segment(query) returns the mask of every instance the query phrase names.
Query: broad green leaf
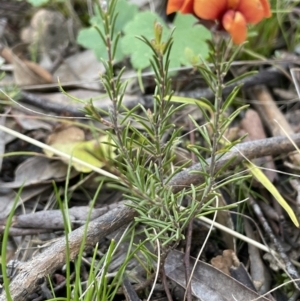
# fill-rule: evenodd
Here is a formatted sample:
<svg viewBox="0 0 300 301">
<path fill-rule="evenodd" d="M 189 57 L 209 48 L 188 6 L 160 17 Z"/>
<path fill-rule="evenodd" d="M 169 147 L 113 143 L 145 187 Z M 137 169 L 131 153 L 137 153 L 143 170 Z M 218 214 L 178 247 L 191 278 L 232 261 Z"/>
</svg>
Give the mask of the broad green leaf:
<svg viewBox="0 0 300 301">
<path fill-rule="evenodd" d="M 170 34 L 170 31 L 167 27 L 162 19 L 157 15 L 149 11 L 144 11 L 146 12 L 141 12 L 136 15 L 135 16 L 132 21 L 127 24 L 124 28 L 125 36 L 121 40 L 122 49 L 124 53 L 130 56 L 131 63 L 135 69 L 144 69 L 150 66 L 150 59 L 152 58 L 153 54 L 152 50 L 142 41 L 136 38 L 139 36 L 143 36 L 149 40 L 154 39 L 154 22 L 159 22 L 163 26 L 163 30 L 162 41 L 167 40 Z"/>
<path fill-rule="evenodd" d="M 97 31 L 93 26 L 97 26 L 103 33 L 103 25 L 102 21 L 101 16 L 98 10 L 96 8 L 96 15 L 90 19 L 91 27 L 80 30 L 77 39 L 78 44 L 79 44 L 86 48 L 94 50 L 95 54 L 98 59 L 107 59 L 107 52 L 106 47 Z M 114 30 L 115 34 L 122 31 L 125 25 L 134 18 L 138 11 L 138 7 L 136 5 L 128 3 L 128 1 L 124 0 L 118 0 L 116 7 L 116 12 L 118 16 L 116 20 L 115 28 Z M 115 61 L 121 61 L 124 56 L 120 45 L 119 43 L 116 52 Z"/>
<path fill-rule="evenodd" d="M 27 2 L 31 4 L 31 5 L 36 7 L 41 6 L 46 4 L 51 0 L 27 0 Z"/>
<path fill-rule="evenodd" d="M 254 164 L 250 162 L 251 163 L 245 163 L 245 164 L 249 169 L 250 173 L 270 192 L 277 201 L 284 209 L 288 214 L 291 219 L 296 226 L 299 227 L 299 223 L 292 209 L 288 204 L 283 198 L 276 188 L 269 180 L 261 170 Z"/>
<path fill-rule="evenodd" d="M 178 13 L 175 18 L 174 22 L 175 30 L 173 35 L 174 39 L 174 43 L 172 49 L 170 57 L 172 67 L 178 67 L 182 65 L 190 66 L 193 62 L 193 64 L 197 63 L 196 61 L 196 57 L 204 59 L 207 58 L 209 50 L 206 41 L 207 40 L 211 39 L 211 32 L 202 25 L 197 24 L 198 20 L 194 16 L 190 15 L 184 15 Z"/>
<path fill-rule="evenodd" d="M 195 25 L 197 19 L 190 15 L 177 14 L 173 24 L 176 28 L 173 35 L 174 39 L 173 47 L 170 56 L 170 68 L 179 67 L 183 65 L 189 65 L 198 63 L 200 57 L 205 58 L 208 56 L 208 47 L 205 41 L 211 38 L 210 32 L 206 28 L 201 25 Z M 160 22 L 163 27 L 163 41 L 167 41 L 171 33 L 162 19 L 155 13 L 147 11 L 145 12 L 138 13 L 133 20 L 126 25 L 124 29 L 125 35 L 121 41 L 123 52 L 128 55 L 130 55 L 131 62 L 134 68 L 139 69 L 144 69 L 150 66 L 150 60 L 153 54 L 150 48 L 143 42 L 136 38 L 136 36 L 143 36 L 151 41 L 154 37 L 153 23 L 156 21 Z"/>
</svg>

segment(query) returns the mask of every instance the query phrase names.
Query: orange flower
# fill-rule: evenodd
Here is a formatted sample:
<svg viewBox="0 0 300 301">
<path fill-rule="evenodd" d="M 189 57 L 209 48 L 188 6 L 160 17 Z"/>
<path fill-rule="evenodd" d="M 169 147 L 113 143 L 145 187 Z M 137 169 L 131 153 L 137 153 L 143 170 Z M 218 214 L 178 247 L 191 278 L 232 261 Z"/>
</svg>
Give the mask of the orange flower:
<svg viewBox="0 0 300 301">
<path fill-rule="evenodd" d="M 168 0 L 167 13 L 168 14 L 178 11 L 184 14 L 193 14 L 200 19 L 217 21 L 221 29 L 225 29 L 231 36 L 234 43 L 239 44 L 245 41 L 247 34 L 247 23 L 256 24 L 263 19 L 271 16 L 270 5 L 268 0 Z"/>
</svg>

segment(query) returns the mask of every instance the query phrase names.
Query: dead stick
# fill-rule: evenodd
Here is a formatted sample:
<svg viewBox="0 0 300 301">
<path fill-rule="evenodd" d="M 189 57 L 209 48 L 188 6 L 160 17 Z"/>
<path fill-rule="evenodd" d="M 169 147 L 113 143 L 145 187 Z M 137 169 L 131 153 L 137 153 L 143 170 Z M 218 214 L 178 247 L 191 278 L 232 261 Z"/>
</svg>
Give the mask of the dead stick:
<svg viewBox="0 0 300 301">
<path fill-rule="evenodd" d="M 245 158 L 250 160 L 270 155 L 286 154 L 295 150 L 294 145 L 290 142 L 288 138 L 283 136 L 251 141 L 239 144 L 234 147 L 226 154 L 217 160 L 215 170 L 218 171 L 223 167 L 231 160 L 233 161 L 227 166 L 228 170 L 232 169 L 242 162 L 246 160 Z M 197 163 L 175 175 L 167 184 L 168 186 L 172 187 L 173 192 L 178 192 L 185 188 L 190 187 L 191 184 L 197 185 L 204 182 L 204 176 L 199 173 L 191 173 L 191 171 L 196 172 L 203 172 L 201 164 Z M 300 143 L 300 134 L 295 134 L 290 136 L 291 140 L 299 147 Z M 208 163 L 204 172 L 208 172 L 210 165 L 210 158 L 205 161 Z"/>
<path fill-rule="evenodd" d="M 47 97 L 42 97 L 34 93 L 28 92 L 24 90 L 21 93 L 21 101 L 25 104 L 33 105 L 33 106 L 44 110 L 49 113 L 49 111 L 60 115 L 63 113 L 75 117 L 85 117 L 85 113 L 81 111 L 77 107 L 63 103 L 53 102 L 47 99 Z M 260 71 L 259 73 L 248 77 L 242 80 L 237 83 L 232 84 L 223 89 L 223 96 L 227 95 L 235 88 L 237 84 L 243 84 L 243 90 L 258 84 L 263 84 L 275 86 L 278 86 L 278 82 L 282 79 L 283 75 L 282 71 L 272 67 L 265 70 Z M 180 96 L 189 97 L 197 99 L 202 98 L 206 98 L 210 100 L 214 98 L 215 94 L 210 88 L 205 88 L 187 92 L 177 94 Z M 140 103 L 147 107 L 153 107 L 153 95 L 145 95 L 138 98 L 132 100 L 125 106 L 128 108 L 132 108 Z M 108 110 L 107 105 L 100 105 L 100 108 L 106 111 Z M 56 85 L 55 90 L 57 91 L 59 87 Z M 285 65 L 281 67 L 285 70 L 286 66 Z M 76 85 L 71 83 L 70 85 L 72 86 Z M 63 85 L 65 88 L 69 85 Z M 33 87 L 29 87 L 29 88 L 33 89 Z"/>
<path fill-rule="evenodd" d="M 13 301 L 24 301 L 39 287 L 41 280 L 47 275 L 52 273 L 57 269 L 62 267 L 66 261 L 66 245 L 65 238 L 61 238 L 51 246 L 28 262 L 22 263 L 17 267 L 18 273 L 11 283 L 10 286 L 10 291 Z M 123 204 L 89 223 L 89 224 L 86 234 L 85 231 L 85 226 L 80 227 L 69 234 L 69 256 L 70 260 L 74 260 L 78 254 L 84 236 L 85 234 L 85 248 L 94 247 L 97 242 L 116 230 L 132 221 L 137 212 Z M 6 301 L 6 297 L 4 293 L 0 297 L 0 301 Z"/>
</svg>

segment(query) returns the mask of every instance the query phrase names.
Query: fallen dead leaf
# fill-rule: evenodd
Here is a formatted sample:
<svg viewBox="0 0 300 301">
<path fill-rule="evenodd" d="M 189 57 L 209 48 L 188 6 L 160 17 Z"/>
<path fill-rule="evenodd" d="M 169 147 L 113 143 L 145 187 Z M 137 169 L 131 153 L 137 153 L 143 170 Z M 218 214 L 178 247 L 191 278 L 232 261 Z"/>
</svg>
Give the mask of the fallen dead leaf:
<svg viewBox="0 0 300 301">
<path fill-rule="evenodd" d="M 53 180 L 60 181 L 65 180 L 68 170 L 68 166 L 62 163 L 58 160 L 52 160 L 48 158 L 39 156 L 29 158 L 20 164 L 17 168 L 15 172 L 15 178 L 13 182 L 1 182 L 1 188 L 17 188 L 40 184 L 49 183 Z M 73 169 L 70 175 L 71 178 L 77 174 Z"/>
<path fill-rule="evenodd" d="M 29 60 L 20 58 L 16 53 L 20 52 L 19 51 L 19 47 L 17 47 L 17 48 L 13 50 L 11 54 L 12 58 L 12 62 L 14 67 L 14 77 L 17 85 L 21 86 L 26 85 L 33 85 L 42 84 L 53 83 L 53 79 L 51 74 L 46 70 L 37 64 Z"/>
<path fill-rule="evenodd" d="M 196 266 L 191 283 L 192 292 L 193 296 L 197 297 L 202 301 L 225 301 L 240 300 L 247 301 L 254 300 L 260 301 L 269 299 L 262 297 L 239 282 L 210 265 L 201 261 L 197 261 L 197 263 L 194 258 L 190 258 L 190 270 L 196 262 Z M 180 285 L 185 288 L 186 286 L 184 259 L 183 261 L 184 254 L 178 251 L 170 251 L 164 265 L 166 276 Z"/>
<path fill-rule="evenodd" d="M 92 165 L 99 168 L 105 166 L 108 161 L 115 156 L 114 149 L 108 136 L 104 135 L 97 139 L 85 141 L 85 136 L 84 132 L 80 129 L 74 126 L 69 126 L 71 127 L 63 128 L 57 132 L 49 136 L 48 143 L 50 146 L 56 149 Z M 71 161 L 72 166 L 78 171 L 86 173 L 93 171 L 91 169 L 79 163 Z M 48 150 L 44 150 L 45 154 L 50 157 L 54 157 L 54 153 Z M 69 163 L 69 160 L 62 159 L 64 162 Z"/>
</svg>

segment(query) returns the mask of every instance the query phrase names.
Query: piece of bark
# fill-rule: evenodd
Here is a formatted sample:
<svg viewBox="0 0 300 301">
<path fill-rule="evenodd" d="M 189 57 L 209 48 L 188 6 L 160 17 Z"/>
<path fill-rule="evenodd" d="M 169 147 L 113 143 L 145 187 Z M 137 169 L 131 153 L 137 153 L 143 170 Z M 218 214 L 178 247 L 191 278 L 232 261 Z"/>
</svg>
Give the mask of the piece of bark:
<svg viewBox="0 0 300 301">
<path fill-rule="evenodd" d="M 249 243 L 248 244 L 248 250 L 250 262 L 250 269 L 251 273 L 250 273 L 257 291 L 261 294 L 264 294 L 270 290 L 271 282 L 271 278 L 270 274 L 261 257 L 260 250 L 256 247 Z M 249 222 L 246 218 L 244 218 L 245 232 L 247 236 L 257 242 L 257 238 L 253 232 L 253 231 Z"/>
<path fill-rule="evenodd" d="M 34 235 L 38 235 L 44 233 L 53 233 L 53 229 L 30 229 L 18 228 L 10 227 L 9 231 L 9 235 L 12 236 L 19 236 Z M 0 228 L 0 233 L 3 234 L 5 230 L 5 226 L 1 225 Z"/>
<path fill-rule="evenodd" d="M 252 109 L 248 109 L 245 115 L 240 124 L 240 126 L 248 135 L 245 139 L 244 141 L 252 141 L 261 139 L 265 139 L 267 137 L 264 130 L 263 125 L 260 118 L 258 113 Z M 275 176 L 276 178 L 275 165 L 272 156 L 266 156 L 264 157 L 258 158 L 254 160 L 253 161 L 254 165 L 266 167 L 263 171 L 271 182 L 274 182 Z"/>
<path fill-rule="evenodd" d="M 21 234 L 21 230 L 33 230 L 37 232 L 44 230 L 64 230 L 64 223 L 63 216 L 61 210 L 48 210 L 46 211 L 40 211 L 32 213 L 19 215 L 14 217 L 12 224 L 16 232 L 18 228 Z M 90 209 L 88 206 L 77 206 L 69 209 L 68 213 L 70 218 L 69 222 L 73 228 L 74 225 L 81 225 L 85 223 L 89 215 Z M 111 204 L 113 205 L 106 206 L 102 208 L 94 208 L 91 212 L 90 217 L 90 221 L 95 219 L 109 211 L 117 206 L 117 204 Z M 4 225 L 0 229 L 1 234 L 4 230 Z M 0 227 L 2 223 L 5 225 L 6 221 L 0 221 Z"/>
<path fill-rule="evenodd" d="M 261 85 L 254 87 L 253 92 L 255 96 L 260 102 L 255 105 L 257 108 L 257 110 L 264 121 L 265 124 L 269 129 L 273 136 L 290 135 L 295 134 L 292 128 L 282 113 L 277 106 L 277 105 L 272 96 L 266 87 Z M 300 153 L 290 153 L 289 157 L 293 164 L 300 165 Z"/>
</svg>

